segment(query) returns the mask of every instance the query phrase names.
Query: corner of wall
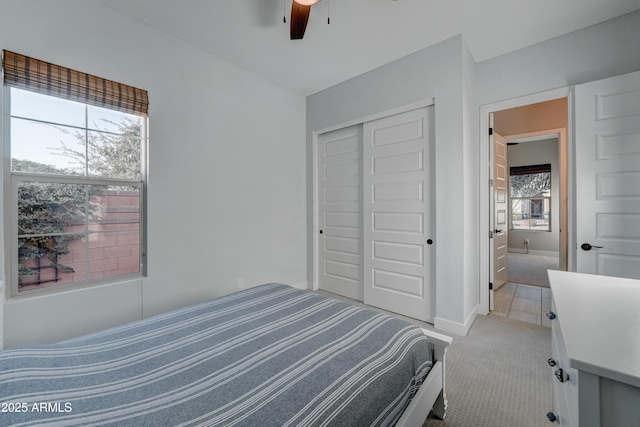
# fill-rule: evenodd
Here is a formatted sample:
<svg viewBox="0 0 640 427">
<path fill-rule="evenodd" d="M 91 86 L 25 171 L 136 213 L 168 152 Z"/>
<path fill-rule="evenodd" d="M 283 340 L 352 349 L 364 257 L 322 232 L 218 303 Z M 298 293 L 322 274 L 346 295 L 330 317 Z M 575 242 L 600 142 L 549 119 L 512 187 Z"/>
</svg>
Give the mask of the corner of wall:
<svg viewBox="0 0 640 427">
<path fill-rule="evenodd" d="M 477 211 L 480 201 L 481 190 L 478 179 L 480 168 L 480 145 L 477 138 L 479 132 L 478 125 L 479 109 L 476 98 L 476 71 L 477 65 L 463 37 L 461 53 L 462 57 L 463 137 L 464 211 L 464 256 L 463 302 L 462 318 L 475 317 L 480 298 L 480 254 L 479 231 L 482 227 Z"/>
<path fill-rule="evenodd" d="M 478 314 L 478 306 L 477 304 L 467 317 L 463 323 L 456 322 L 446 319 L 439 317 L 435 317 L 434 322 L 434 328 L 443 332 L 463 337 L 467 335 L 476 318 Z"/>
<path fill-rule="evenodd" d="M 313 290 L 313 284 L 307 281 L 302 282 L 291 284 L 292 287 L 303 290 Z"/>
</svg>

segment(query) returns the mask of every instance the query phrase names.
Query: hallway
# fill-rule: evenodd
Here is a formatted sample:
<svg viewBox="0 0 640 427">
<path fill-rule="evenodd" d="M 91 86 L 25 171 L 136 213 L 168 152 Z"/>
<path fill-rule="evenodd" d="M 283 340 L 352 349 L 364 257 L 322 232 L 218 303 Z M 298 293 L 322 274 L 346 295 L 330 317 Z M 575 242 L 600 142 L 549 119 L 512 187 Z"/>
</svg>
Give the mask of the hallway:
<svg viewBox="0 0 640 427">
<path fill-rule="evenodd" d="M 558 270 L 559 258 L 556 256 L 546 256 L 517 253 L 507 253 L 508 282 L 517 283 L 521 283 L 540 286 L 549 287 L 549 283 L 547 273 L 548 269 Z"/>
<path fill-rule="evenodd" d="M 547 269 L 558 269 L 558 257 L 515 253 L 509 253 L 507 259 L 509 280 L 494 292 L 494 308 L 491 313 L 498 316 L 505 317 L 547 327 L 551 326 L 550 320 L 545 315 L 551 308 L 551 300 L 552 296 L 547 274 Z"/>
<path fill-rule="evenodd" d="M 520 283 L 508 282 L 494 292 L 494 309 L 490 314 L 543 326 L 551 327 L 551 321 L 546 317 L 545 313 L 551 309 L 551 288 Z"/>
</svg>

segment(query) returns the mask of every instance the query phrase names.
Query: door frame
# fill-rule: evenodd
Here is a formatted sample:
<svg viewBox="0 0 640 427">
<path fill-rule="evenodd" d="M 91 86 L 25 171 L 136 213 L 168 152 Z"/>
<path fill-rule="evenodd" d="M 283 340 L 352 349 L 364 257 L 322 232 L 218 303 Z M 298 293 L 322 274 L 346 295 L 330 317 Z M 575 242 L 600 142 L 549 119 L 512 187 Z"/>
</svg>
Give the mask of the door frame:
<svg viewBox="0 0 640 427">
<path fill-rule="evenodd" d="M 318 205 L 319 205 L 318 182 L 319 171 L 318 170 L 318 141 L 319 135 L 325 133 L 375 120 L 394 115 L 414 110 L 431 106 L 435 104 L 435 98 L 428 98 L 417 102 L 350 120 L 323 128 L 312 131 L 312 145 L 311 149 L 312 153 L 312 207 L 313 211 L 312 215 L 313 219 L 312 230 L 312 252 L 311 256 L 313 265 L 311 289 L 315 291 L 319 290 L 319 249 L 320 239 L 318 238 L 319 232 Z M 433 289 L 434 305 L 436 301 L 435 284 L 433 284 Z M 432 185 L 435 193 L 435 181 Z"/>
<path fill-rule="evenodd" d="M 567 186 L 568 195 L 567 199 L 567 240 L 568 260 L 567 267 L 569 271 L 574 271 L 575 249 L 575 209 L 574 205 L 575 201 L 574 163 L 575 157 L 573 134 L 573 87 L 565 87 L 547 91 L 522 96 L 486 104 L 480 106 L 479 123 L 480 140 L 479 163 L 479 240 L 480 244 L 479 257 L 479 269 L 480 273 L 479 288 L 479 299 L 478 314 L 488 315 L 489 311 L 489 284 L 493 277 L 493 267 L 489 265 L 493 258 L 493 243 L 489 236 L 489 231 L 492 230 L 490 222 L 491 207 L 490 198 L 493 194 L 493 190 L 489 188 L 489 183 L 493 176 L 492 166 L 493 148 L 490 143 L 489 130 L 489 115 L 502 110 L 568 97 L 567 150 L 567 177 L 568 181 Z"/>
</svg>

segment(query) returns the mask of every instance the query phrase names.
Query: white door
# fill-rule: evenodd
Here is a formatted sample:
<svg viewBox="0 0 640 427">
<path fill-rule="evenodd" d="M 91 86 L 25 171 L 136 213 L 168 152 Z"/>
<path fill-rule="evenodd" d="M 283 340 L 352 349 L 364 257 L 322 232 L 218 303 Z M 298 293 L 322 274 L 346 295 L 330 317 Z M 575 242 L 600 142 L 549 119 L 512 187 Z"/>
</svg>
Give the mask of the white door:
<svg viewBox="0 0 640 427">
<path fill-rule="evenodd" d="M 577 86 L 575 92 L 576 204 L 577 244 L 576 267 L 579 272 L 640 279 L 640 72 L 629 74 Z"/>
<path fill-rule="evenodd" d="M 362 233 L 361 198 L 362 163 L 361 152 L 362 126 L 358 125 L 319 135 L 318 140 L 318 191 L 319 255 L 318 263 L 319 269 L 319 288 L 337 294 L 361 301 L 363 300 L 362 277 L 362 252 L 361 237 Z"/>
<path fill-rule="evenodd" d="M 364 164 L 363 169 L 364 250 L 363 254 L 364 270 L 364 303 L 428 322 L 433 320 L 433 260 L 435 252 L 435 238 L 432 227 L 431 202 L 432 147 L 434 139 L 433 116 L 433 106 L 388 117 L 364 124 L 363 147 Z"/>
<path fill-rule="evenodd" d="M 507 281 L 508 277 L 507 263 L 508 243 L 508 196 L 509 187 L 507 165 L 507 143 L 506 138 L 494 132 L 493 138 L 494 142 L 494 234 L 494 289 L 497 289 Z"/>
</svg>

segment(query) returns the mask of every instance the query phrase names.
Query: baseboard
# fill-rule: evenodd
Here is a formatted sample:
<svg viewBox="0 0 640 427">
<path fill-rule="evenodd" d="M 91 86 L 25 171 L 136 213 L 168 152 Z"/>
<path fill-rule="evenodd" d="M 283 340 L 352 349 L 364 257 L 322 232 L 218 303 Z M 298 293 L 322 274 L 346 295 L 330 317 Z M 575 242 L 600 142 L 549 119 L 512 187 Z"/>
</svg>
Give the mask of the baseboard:
<svg viewBox="0 0 640 427">
<path fill-rule="evenodd" d="M 443 331 L 450 334 L 458 335 L 463 337 L 467 335 L 476 318 L 478 314 L 478 307 L 476 306 L 468 316 L 464 323 L 455 322 L 453 321 L 438 317 L 434 317 L 434 325 L 435 329 Z"/>
<path fill-rule="evenodd" d="M 300 282 L 295 284 L 291 284 L 291 286 L 298 289 L 305 290 L 312 289 L 312 287 L 310 283 L 305 281 L 306 282 Z"/>
<path fill-rule="evenodd" d="M 549 251 L 529 250 L 528 253 L 526 249 L 509 248 L 508 251 L 510 253 L 526 254 L 542 256 L 556 257 L 560 257 L 558 252 Z"/>
</svg>

